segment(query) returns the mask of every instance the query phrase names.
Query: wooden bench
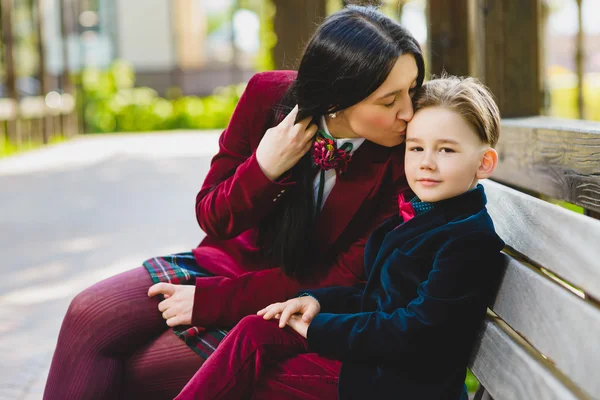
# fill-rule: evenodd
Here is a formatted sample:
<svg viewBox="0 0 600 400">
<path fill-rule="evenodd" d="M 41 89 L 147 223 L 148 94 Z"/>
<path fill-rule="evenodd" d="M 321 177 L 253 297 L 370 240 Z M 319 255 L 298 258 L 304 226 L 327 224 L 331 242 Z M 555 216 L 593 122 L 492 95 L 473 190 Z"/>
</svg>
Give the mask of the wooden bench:
<svg viewBox="0 0 600 400">
<path fill-rule="evenodd" d="M 506 265 L 500 289 L 483 326 L 471 359 L 470 368 L 481 384 L 475 399 L 513 400 L 600 399 L 600 273 L 600 220 L 554 205 L 508 186 L 574 203 L 585 208 L 588 215 L 600 212 L 600 123 L 536 118 L 504 121 L 498 148 L 501 162 L 493 181 L 484 182 L 488 199 L 488 208 L 499 234 L 507 244 L 505 251 Z"/>
</svg>

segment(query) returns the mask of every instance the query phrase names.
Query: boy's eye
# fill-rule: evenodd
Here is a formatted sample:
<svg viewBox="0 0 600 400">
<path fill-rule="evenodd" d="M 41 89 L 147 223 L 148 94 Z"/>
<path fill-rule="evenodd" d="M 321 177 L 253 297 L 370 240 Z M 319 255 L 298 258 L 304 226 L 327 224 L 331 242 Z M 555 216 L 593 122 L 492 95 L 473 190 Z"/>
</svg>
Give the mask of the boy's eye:
<svg viewBox="0 0 600 400">
<path fill-rule="evenodd" d="M 414 147 L 409 148 L 409 151 L 418 152 L 423 151 L 423 148 L 421 147 L 416 146 Z"/>
<path fill-rule="evenodd" d="M 455 151 L 453 149 L 449 148 L 442 148 L 441 147 L 440 152 L 445 153 L 454 153 Z"/>
</svg>

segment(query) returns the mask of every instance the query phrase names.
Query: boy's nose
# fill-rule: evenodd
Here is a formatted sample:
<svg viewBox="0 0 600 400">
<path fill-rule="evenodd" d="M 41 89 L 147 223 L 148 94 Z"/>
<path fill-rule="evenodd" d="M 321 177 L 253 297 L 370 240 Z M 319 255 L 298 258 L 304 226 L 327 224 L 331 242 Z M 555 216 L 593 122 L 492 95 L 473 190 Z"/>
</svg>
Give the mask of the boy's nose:
<svg viewBox="0 0 600 400">
<path fill-rule="evenodd" d="M 421 160 L 421 169 L 435 169 L 435 161 L 434 161 L 432 156 L 428 154 L 424 154 L 423 158 Z"/>
</svg>

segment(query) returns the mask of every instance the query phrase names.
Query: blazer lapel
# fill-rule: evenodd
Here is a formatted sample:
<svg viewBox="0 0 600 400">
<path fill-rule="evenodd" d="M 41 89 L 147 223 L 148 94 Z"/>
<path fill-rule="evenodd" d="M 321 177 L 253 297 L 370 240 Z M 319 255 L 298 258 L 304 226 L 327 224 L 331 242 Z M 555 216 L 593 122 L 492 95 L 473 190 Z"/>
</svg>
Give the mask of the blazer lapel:
<svg viewBox="0 0 600 400">
<path fill-rule="evenodd" d="M 403 224 L 395 229 L 390 230 L 383 238 L 378 249 L 371 249 L 365 250 L 370 253 L 377 252 L 371 265 L 365 265 L 365 268 L 370 270 L 368 279 L 372 276 L 377 276 L 378 272 L 394 250 L 402 248 L 407 241 L 446 223 L 446 220 L 443 215 L 435 210 L 433 210 L 414 218 Z M 404 247 L 403 251 L 409 250 Z"/>
<path fill-rule="evenodd" d="M 337 176 L 336 182 L 323 207 L 317 219 L 318 244 L 324 249 L 333 244 L 345 229 L 369 194 L 378 186 L 382 184 L 383 176 L 389 164 L 393 162 L 394 157 L 390 157 L 390 152 L 396 149 L 388 149 L 365 140 L 361 147 L 355 152 L 346 172 Z"/>
<path fill-rule="evenodd" d="M 371 274 L 371 270 L 378 256 L 380 250 L 387 234 L 400 224 L 402 220 L 398 215 L 394 215 L 393 217 L 389 218 L 373 231 L 368 240 L 365 248 L 364 257 L 365 272 L 368 278 Z"/>
</svg>

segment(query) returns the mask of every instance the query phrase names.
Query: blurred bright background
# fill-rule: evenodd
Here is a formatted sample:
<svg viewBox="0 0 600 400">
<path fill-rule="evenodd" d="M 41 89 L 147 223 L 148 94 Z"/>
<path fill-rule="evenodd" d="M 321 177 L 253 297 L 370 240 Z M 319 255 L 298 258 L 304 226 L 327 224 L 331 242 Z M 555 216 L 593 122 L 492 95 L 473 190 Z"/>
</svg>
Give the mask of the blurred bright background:
<svg viewBox="0 0 600 400">
<path fill-rule="evenodd" d="M 295 68 L 304 43 L 320 19 L 342 8 L 345 3 L 370 3 L 357 0 L 0 0 L 0 159 L 0 250 L 7 279 L 0 281 L 0 354 L 7 359 L 0 364 L 14 366 L 0 373 L 0 398 L 40 399 L 62 316 L 72 296 L 93 282 L 136 266 L 147 257 L 187 250 L 203 236 L 193 219 L 193 201 L 218 145 L 218 134 L 227 124 L 248 79 L 258 71 Z M 573 119 L 600 120 L 600 0 L 537 0 L 541 6 L 541 115 Z M 427 0 L 381 0 L 383 12 L 405 25 L 420 42 L 427 56 L 428 36 Z M 9 350 L 24 342 L 36 343 L 25 356 Z M 12 157 L 28 150 L 76 137 L 82 139 Z M 472 392 L 478 384 L 471 374 L 466 381 Z M 161 132 L 143 136 L 137 132 Z"/>
<path fill-rule="evenodd" d="M 0 119 L 2 123 L 0 156 L 44 142 L 60 141 L 76 133 L 130 132 L 181 129 L 219 129 L 225 126 L 246 82 L 253 73 L 274 68 L 294 68 L 303 43 L 296 43 L 292 51 L 275 47 L 290 27 L 276 22 L 277 7 L 288 7 L 284 1 L 269 0 L 2 0 L 2 43 L 0 65 Z M 600 120 L 600 25 L 597 20 L 600 10 L 600 0 L 542 0 L 543 36 L 542 46 L 544 102 L 542 114 L 559 117 Z M 407 26 L 426 49 L 428 29 L 425 0 L 384 0 L 382 8 L 384 12 Z M 326 0 L 325 15 L 342 8 L 343 0 Z"/>
</svg>

